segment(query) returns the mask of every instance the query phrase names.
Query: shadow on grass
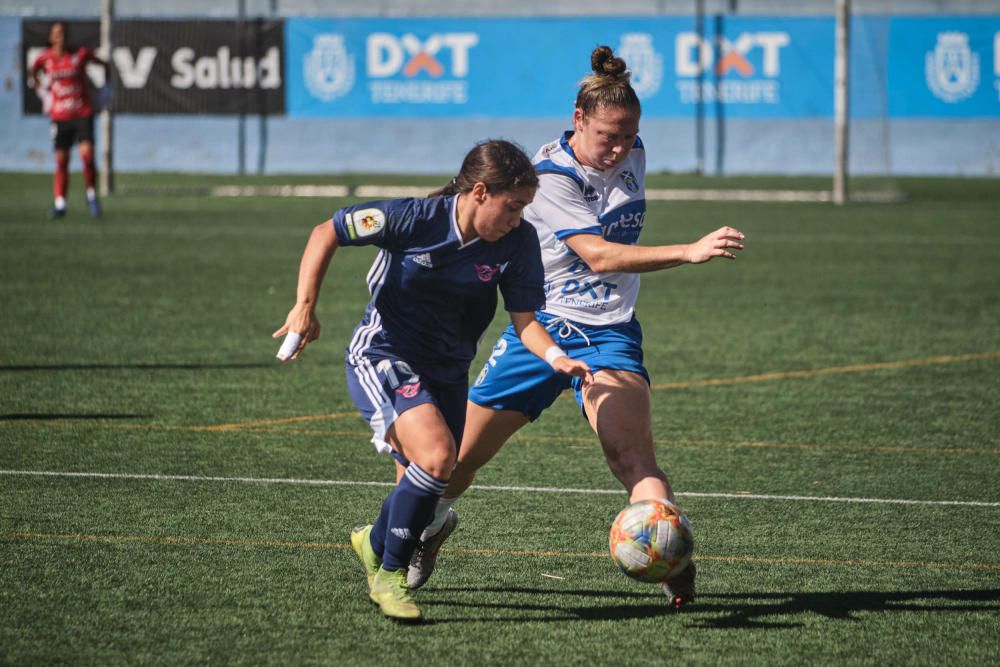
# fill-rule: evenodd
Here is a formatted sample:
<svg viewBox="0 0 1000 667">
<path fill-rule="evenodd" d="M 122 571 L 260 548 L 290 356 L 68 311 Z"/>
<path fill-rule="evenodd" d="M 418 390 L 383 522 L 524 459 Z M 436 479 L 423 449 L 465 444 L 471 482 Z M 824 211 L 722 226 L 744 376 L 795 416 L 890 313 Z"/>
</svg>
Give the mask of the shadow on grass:
<svg viewBox="0 0 1000 667">
<path fill-rule="evenodd" d="M 276 363 L 266 363 L 254 362 L 252 363 L 146 363 L 124 364 L 91 363 L 77 364 L 44 364 L 22 365 L 0 365 L 0 372 L 64 371 L 93 370 L 211 370 L 219 369 L 226 370 L 256 369 L 280 366 Z"/>
<path fill-rule="evenodd" d="M 78 413 L 12 413 L 8 414 L 0 414 L 0 421 L 48 421 L 71 420 L 119 420 L 148 419 L 152 415 L 136 414 Z"/>
<path fill-rule="evenodd" d="M 830 592 L 796 592 L 749 594 L 709 594 L 700 596 L 695 603 L 679 611 L 671 608 L 660 593 L 648 593 L 590 590 L 568 590 L 504 587 L 478 589 L 473 595 L 485 594 L 491 600 L 480 602 L 458 602 L 446 599 L 421 599 L 421 605 L 503 610 L 507 609 L 520 612 L 516 617 L 433 619 L 434 623 L 462 622 L 521 621 L 526 623 L 581 620 L 590 621 L 640 619 L 674 615 L 693 621 L 690 626 L 711 629 L 794 629 L 805 624 L 794 619 L 805 614 L 815 614 L 834 620 L 855 621 L 857 612 L 1000 612 L 1000 590 L 858 591 Z M 514 596 L 520 595 L 563 596 L 588 599 L 593 603 L 583 606 L 571 604 L 532 604 L 530 600 L 518 601 Z M 470 594 L 469 588 L 435 588 L 433 592 Z M 635 599 L 639 604 L 601 604 L 602 600 L 621 600 Z"/>
<path fill-rule="evenodd" d="M 778 629 L 800 627 L 802 623 L 773 621 L 768 619 L 812 613 L 832 619 L 852 621 L 858 620 L 855 615 L 860 612 L 947 612 L 1000 611 L 1000 589 L 980 590 L 875 591 L 816 592 L 804 593 L 766 593 L 749 596 L 741 594 L 719 594 L 702 596 L 693 611 L 723 614 L 717 618 L 701 618 L 694 624 L 699 627 L 724 629 L 767 628 Z"/>
</svg>

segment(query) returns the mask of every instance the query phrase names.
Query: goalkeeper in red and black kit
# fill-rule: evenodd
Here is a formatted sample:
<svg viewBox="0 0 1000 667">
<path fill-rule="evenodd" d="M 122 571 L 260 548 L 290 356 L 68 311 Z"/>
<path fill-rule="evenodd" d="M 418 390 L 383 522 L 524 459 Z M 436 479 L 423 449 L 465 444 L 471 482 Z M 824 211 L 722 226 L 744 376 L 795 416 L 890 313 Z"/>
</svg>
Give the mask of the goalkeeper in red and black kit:
<svg viewBox="0 0 1000 667">
<path fill-rule="evenodd" d="M 93 145 L 94 129 L 94 110 L 88 90 L 88 81 L 85 69 L 88 63 L 94 63 L 107 69 L 107 64 L 95 56 L 92 50 L 84 47 L 72 48 L 67 45 L 67 29 L 62 21 L 52 23 L 49 33 L 49 47 L 31 65 L 28 84 L 33 88 L 39 86 L 38 73 L 45 72 L 47 88 L 44 95 L 45 109 L 51 118 L 56 162 L 53 187 L 54 205 L 49 217 L 60 218 L 66 214 L 66 195 L 68 187 L 70 151 L 74 143 L 78 143 L 87 195 L 88 206 L 92 216 L 99 218 L 101 211 L 95 188 L 96 176 Z"/>
</svg>

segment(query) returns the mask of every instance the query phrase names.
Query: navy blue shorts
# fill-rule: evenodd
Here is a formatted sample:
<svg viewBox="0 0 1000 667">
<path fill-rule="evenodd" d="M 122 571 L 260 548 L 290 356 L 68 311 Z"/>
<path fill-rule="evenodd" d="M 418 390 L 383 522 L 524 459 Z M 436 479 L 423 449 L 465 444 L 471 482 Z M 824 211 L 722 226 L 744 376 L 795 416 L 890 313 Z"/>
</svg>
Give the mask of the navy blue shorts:
<svg viewBox="0 0 1000 667">
<path fill-rule="evenodd" d="M 407 410 L 426 403 L 434 404 L 441 413 L 456 443 L 456 450 L 460 447 L 466 416 L 468 388 L 465 383 L 434 383 L 422 378 L 402 359 L 382 356 L 377 357 L 360 356 L 360 363 L 346 362 L 346 375 L 349 394 L 362 415 L 368 422 L 373 432 L 372 441 L 378 451 L 391 454 L 404 465 L 408 465 L 408 461 L 387 443 L 386 434 L 397 418 Z"/>
<path fill-rule="evenodd" d="M 554 371 L 550 365 L 527 350 L 512 327 L 508 326 L 501 336 L 469 393 L 469 400 L 478 405 L 499 410 L 512 410 L 520 412 L 533 422 L 566 389 L 573 388 L 578 404 L 583 407 L 582 380 Z M 622 370 L 640 374 L 649 382 L 649 375 L 643 364 L 642 329 L 635 317 L 629 323 L 599 327 L 575 322 L 539 312 L 535 315 L 570 357 L 585 361 L 595 373 L 601 370 Z"/>
</svg>

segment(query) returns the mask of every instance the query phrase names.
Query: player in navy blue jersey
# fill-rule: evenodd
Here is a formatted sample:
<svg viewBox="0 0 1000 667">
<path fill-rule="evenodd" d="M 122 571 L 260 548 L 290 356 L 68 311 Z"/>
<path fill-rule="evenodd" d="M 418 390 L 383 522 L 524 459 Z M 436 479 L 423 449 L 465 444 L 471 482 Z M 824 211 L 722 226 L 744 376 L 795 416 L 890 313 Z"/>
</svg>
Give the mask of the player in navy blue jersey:
<svg viewBox="0 0 1000 667">
<path fill-rule="evenodd" d="M 379 201 L 344 208 L 313 230 L 300 265 L 296 304 L 273 337 L 287 336 L 281 358 L 297 359 L 305 345 L 319 337 L 320 327 L 314 312 L 321 283 L 335 250 L 342 245 L 376 245 L 380 250 L 366 278 L 372 297 L 346 351 L 347 384 L 351 397 L 371 427 L 376 448 L 397 458 L 397 485 L 385 500 L 375 523 L 353 529 L 350 540 L 368 575 L 369 595 L 387 617 L 404 621 L 419 621 L 423 616 L 410 595 L 406 575 L 411 556 L 449 480 L 461 442 L 465 422 L 469 367 L 480 339 L 495 314 L 498 289 L 521 343 L 555 370 L 575 377 L 588 384 L 594 380 L 586 363 L 569 358 L 535 318 L 534 311 L 544 306 L 543 273 L 538 237 L 532 225 L 521 225 L 521 213 L 533 198 L 539 182 L 529 159 L 516 145 L 496 139 L 477 145 L 465 158 L 460 172 L 449 185 L 426 198 Z"/>
</svg>

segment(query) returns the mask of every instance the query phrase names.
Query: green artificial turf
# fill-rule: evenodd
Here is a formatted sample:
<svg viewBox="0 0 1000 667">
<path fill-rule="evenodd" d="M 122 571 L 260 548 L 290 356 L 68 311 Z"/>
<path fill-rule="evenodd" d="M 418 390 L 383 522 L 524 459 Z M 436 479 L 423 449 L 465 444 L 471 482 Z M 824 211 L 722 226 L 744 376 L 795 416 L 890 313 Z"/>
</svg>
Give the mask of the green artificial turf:
<svg viewBox="0 0 1000 667">
<path fill-rule="evenodd" d="M 368 602 L 364 576 L 348 542 L 350 527 L 373 519 L 386 492 L 393 473 L 390 459 L 375 455 L 345 390 L 342 351 L 368 300 L 363 278 L 374 251 L 352 248 L 337 251 L 318 307 L 324 334 L 297 363 L 281 365 L 271 336 L 293 303 L 298 262 L 310 229 L 351 199 L 209 198 L 202 190 L 217 184 L 440 184 L 445 179 L 383 176 L 249 178 L 124 174 L 100 221 L 88 218 L 75 176 L 67 219 L 48 221 L 49 176 L 0 173 L 0 664 L 242 664 L 611 665 L 996 664 L 1000 659 L 1000 341 L 1000 183 L 995 180 L 893 179 L 907 199 L 897 204 L 801 204 L 650 202 L 642 243 L 686 243 L 726 223 L 747 233 L 747 248 L 738 259 L 645 275 L 638 309 L 652 381 L 656 452 L 696 530 L 699 600 L 676 613 L 657 588 L 627 580 L 605 554 L 609 524 L 625 501 L 574 401 L 566 395 L 500 452 L 457 506 L 462 523 L 441 554 L 438 572 L 417 596 L 429 622 L 410 628 L 386 622 Z M 719 179 L 655 175 L 649 187 L 816 189 L 827 183 L 816 179 L 764 178 Z M 501 312 L 483 342 L 480 364 L 504 321 Z"/>
</svg>

